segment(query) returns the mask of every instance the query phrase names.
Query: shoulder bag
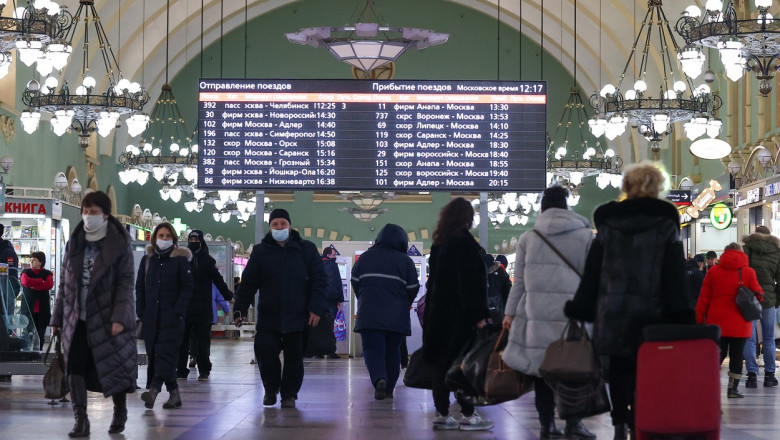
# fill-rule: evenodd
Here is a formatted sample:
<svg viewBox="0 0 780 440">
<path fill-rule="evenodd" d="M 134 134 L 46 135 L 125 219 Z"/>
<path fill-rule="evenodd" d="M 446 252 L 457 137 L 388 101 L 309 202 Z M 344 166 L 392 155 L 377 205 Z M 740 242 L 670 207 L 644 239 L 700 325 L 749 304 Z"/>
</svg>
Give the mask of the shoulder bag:
<svg viewBox="0 0 780 440">
<path fill-rule="evenodd" d="M 564 263 L 568 266 L 582 279 L 582 273 L 553 245 L 546 236 L 541 233 L 535 229 L 531 230 L 538 235 L 556 254 Z"/>
<path fill-rule="evenodd" d="M 45 365 L 53 343 L 55 346 L 55 354 L 43 378 L 43 385 L 45 397 L 49 399 L 60 399 L 69 393 L 64 367 L 64 361 L 61 349 L 61 342 L 59 333 L 55 333 L 52 337 L 48 346 L 44 360 Z"/>
<path fill-rule="evenodd" d="M 758 298 L 760 296 L 763 300 L 763 295 L 757 292 L 755 292 L 743 284 L 741 274 L 741 269 L 738 269 L 739 281 L 739 285 L 736 297 L 736 304 L 743 318 L 748 322 L 760 319 L 761 317 L 762 307 Z"/>
</svg>

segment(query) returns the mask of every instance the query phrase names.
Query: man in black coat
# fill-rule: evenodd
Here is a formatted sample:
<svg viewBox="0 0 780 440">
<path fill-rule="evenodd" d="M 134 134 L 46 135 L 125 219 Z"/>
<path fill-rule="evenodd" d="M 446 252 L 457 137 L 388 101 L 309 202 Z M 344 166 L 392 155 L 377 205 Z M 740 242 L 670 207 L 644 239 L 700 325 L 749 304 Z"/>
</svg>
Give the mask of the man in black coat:
<svg viewBox="0 0 780 440">
<path fill-rule="evenodd" d="M 277 393 L 281 394 L 282 408 L 293 408 L 303 381 L 304 371 L 303 363 L 304 337 L 306 326 L 315 327 L 327 311 L 326 300 L 326 289 L 327 277 L 317 248 L 312 242 L 302 239 L 298 232 L 292 229 L 288 212 L 283 209 L 274 209 L 269 216 L 270 230 L 259 244 L 255 244 L 243 274 L 240 288 L 236 295 L 233 318 L 237 325 L 246 320 L 247 311 L 258 289 L 257 318 L 254 349 L 265 391 L 263 402 L 264 406 L 274 406 L 277 400 Z M 279 357 L 280 352 L 284 353 L 284 367 L 283 371 Z"/>
<path fill-rule="evenodd" d="M 343 294 L 341 276 L 335 259 L 337 255 L 334 247 L 327 247 L 323 250 L 322 259 L 325 271 L 328 278 L 327 283 L 327 290 L 326 299 L 328 310 L 331 314 L 331 318 L 335 318 L 338 311 L 341 307 L 343 300 Z M 340 357 L 334 352 L 326 354 L 328 359 L 337 359 Z"/>
<path fill-rule="evenodd" d="M 10 315 L 14 314 L 16 296 L 18 295 L 21 286 L 19 282 L 18 267 L 18 257 L 11 242 L 7 240 L 0 238 L 0 262 L 8 265 L 8 278 L 9 282 L 12 287 L 11 291 L 6 291 L 7 286 L 2 286 L 3 292 L 2 296 L 6 302 L 3 304 L 5 314 Z M 5 226 L 0 223 L 0 237 L 4 234 Z"/>
<path fill-rule="evenodd" d="M 233 294 L 228 287 L 216 266 L 216 261 L 210 254 L 202 230 L 192 230 L 188 237 L 188 247 L 194 256 L 190 261 L 194 282 L 193 294 L 187 312 L 186 319 L 185 332 L 178 356 L 177 374 L 179 378 L 186 379 L 190 372 L 187 364 L 190 348 L 191 339 L 195 355 L 199 374 L 198 380 L 204 381 L 208 379 L 212 366 L 209 358 L 210 354 L 210 343 L 213 312 L 212 282 L 228 302 L 233 298 Z"/>
</svg>

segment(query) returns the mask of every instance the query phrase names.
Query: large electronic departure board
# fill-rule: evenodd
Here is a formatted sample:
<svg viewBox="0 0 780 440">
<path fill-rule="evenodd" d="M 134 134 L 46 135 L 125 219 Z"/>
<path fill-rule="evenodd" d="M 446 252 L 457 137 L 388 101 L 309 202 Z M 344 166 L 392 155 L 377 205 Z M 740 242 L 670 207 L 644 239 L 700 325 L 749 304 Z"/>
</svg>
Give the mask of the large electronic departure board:
<svg viewBox="0 0 780 440">
<path fill-rule="evenodd" d="M 546 113 L 547 93 L 546 82 L 461 81 L 281 80 L 251 79 L 201 79 L 199 83 L 198 118 L 199 147 L 198 186 L 202 189 L 255 189 L 417 191 L 540 191 L 545 187 Z"/>
</svg>

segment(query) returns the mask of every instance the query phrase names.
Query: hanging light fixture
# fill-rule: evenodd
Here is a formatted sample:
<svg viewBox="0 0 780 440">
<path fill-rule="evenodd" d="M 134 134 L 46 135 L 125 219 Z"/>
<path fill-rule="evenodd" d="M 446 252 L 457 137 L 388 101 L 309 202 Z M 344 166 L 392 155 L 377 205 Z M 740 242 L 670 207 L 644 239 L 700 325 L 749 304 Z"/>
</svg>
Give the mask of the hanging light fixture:
<svg viewBox="0 0 780 440">
<path fill-rule="evenodd" d="M 690 79 L 682 72 L 677 71 L 671 53 L 681 53 L 662 7 L 662 0 L 648 0 L 648 10 L 643 21 L 617 85 L 608 84 L 590 98 L 591 104 L 596 111 L 594 121 L 590 123 L 591 132 L 595 135 L 603 134 L 609 139 L 613 139 L 625 132 L 628 122 L 637 127 L 638 132 L 650 142 L 652 151 L 656 152 L 660 150 L 660 143 L 673 129 L 675 123 L 696 117 L 710 120 L 721 105 L 721 98 L 711 93 L 709 87 L 705 85 L 694 87 Z M 647 69 L 652 50 L 651 41 L 659 41 L 659 51 L 662 62 L 662 70 L 659 74 L 660 80 L 656 89 L 648 85 Z M 640 41 L 644 41 L 639 62 L 632 89 L 625 90 L 621 88 L 623 80 L 631 74 L 627 71 L 635 58 Z M 720 125 L 714 123 L 711 129 L 720 131 Z M 657 90 L 657 95 L 652 95 L 652 90 Z M 657 28 L 657 35 L 652 35 Z"/>
<path fill-rule="evenodd" d="M 84 42 L 82 46 L 82 57 L 81 83 L 72 94 L 68 82 L 51 75 L 42 81 L 30 80 L 22 96 L 22 102 L 28 106 L 27 115 L 22 115 L 26 131 L 40 119 L 40 113 L 50 114 L 52 129 L 57 136 L 62 136 L 68 129 L 78 132 L 80 147 L 88 148 L 90 135 L 96 130 L 102 137 L 108 136 L 117 125 L 121 116 L 132 116 L 127 120 L 132 132 L 138 132 L 141 126 L 145 127 L 144 117 L 134 116 L 142 114 L 143 106 L 149 101 L 149 96 L 139 83 L 130 81 L 124 78 L 94 5 L 94 0 L 79 0 L 79 6 L 72 23 L 67 29 L 62 43 L 63 47 L 73 47 L 78 23 L 83 22 Z M 105 89 L 101 91 L 96 80 L 93 76 L 94 71 L 90 66 L 89 49 L 96 41 L 98 45 L 98 51 L 102 60 L 107 84 Z M 63 52 L 59 57 L 68 59 Z"/>
<path fill-rule="evenodd" d="M 684 69 L 694 79 L 700 71 L 705 57 L 700 47 L 717 49 L 725 69 L 726 75 L 731 81 L 738 81 L 746 71 L 752 71 L 759 81 L 759 93 L 765 98 L 773 90 L 771 81 L 780 65 L 780 21 L 774 19 L 768 10 L 772 5 L 772 0 L 755 0 L 754 4 L 757 10 L 757 17 L 738 18 L 733 1 L 729 0 L 724 10 L 722 0 L 707 0 L 704 12 L 696 5 L 688 6 L 676 26 L 677 33 L 682 36 L 686 43 L 685 55 L 679 55 Z"/>
<path fill-rule="evenodd" d="M 60 70 L 67 64 L 67 60 L 72 48 L 62 39 L 72 22 L 72 17 L 55 2 L 48 0 L 27 1 L 27 5 L 23 7 L 17 7 L 16 0 L 0 0 L 0 13 L 2 24 L 0 28 L 0 79 L 8 74 L 12 59 L 11 52 L 16 48 L 18 59 L 28 66 L 36 64 L 36 68 L 41 75 L 48 75 L 53 69 Z M 7 16 L 2 16 L 3 10 L 8 6 L 12 7 L 11 13 Z"/>
<path fill-rule="evenodd" d="M 394 193 L 390 192 L 365 193 L 359 192 L 343 192 L 335 197 L 353 202 L 358 208 L 365 209 L 369 209 L 377 207 L 383 202 L 387 200 L 393 199 L 396 197 Z"/>
<path fill-rule="evenodd" d="M 334 57 L 363 71 L 367 72 L 394 61 L 407 50 L 421 49 L 445 43 L 450 35 L 425 29 L 402 27 L 393 27 L 379 24 L 380 18 L 374 10 L 371 0 L 367 0 L 364 9 L 354 24 L 340 27 L 314 27 L 301 29 L 297 32 L 287 33 L 286 38 L 292 43 L 311 46 L 317 48 L 327 48 Z"/>
<path fill-rule="evenodd" d="M 362 209 L 364 208 L 339 208 L 339 211 L 346 212 L 353 216 L 357 219 L 363 222 L 369 222 L 375 219 L 380 215 L 389 211 L 388 209 L 383 208 L 379 208 L 373 207 L 375 208 Z"/>
</svg>

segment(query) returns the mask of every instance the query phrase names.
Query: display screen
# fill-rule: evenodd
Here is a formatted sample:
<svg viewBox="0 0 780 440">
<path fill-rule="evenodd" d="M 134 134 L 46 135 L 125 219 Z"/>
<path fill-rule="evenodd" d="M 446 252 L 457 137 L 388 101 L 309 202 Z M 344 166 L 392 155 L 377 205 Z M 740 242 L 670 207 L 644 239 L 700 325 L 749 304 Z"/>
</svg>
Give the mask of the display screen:
<svg viewBox="0 0 780 440">
<path fill-rule="evenodd" d="M 544 82 L 467 81 L 285 80 L 232 79 L 200 79 L 198 122 L 199 144 L 198 186 L 203 189 L 253 189 L 419 191 L 541 191 L 545 182 L 546 116 L 547 90 Z"/>
</svg>

